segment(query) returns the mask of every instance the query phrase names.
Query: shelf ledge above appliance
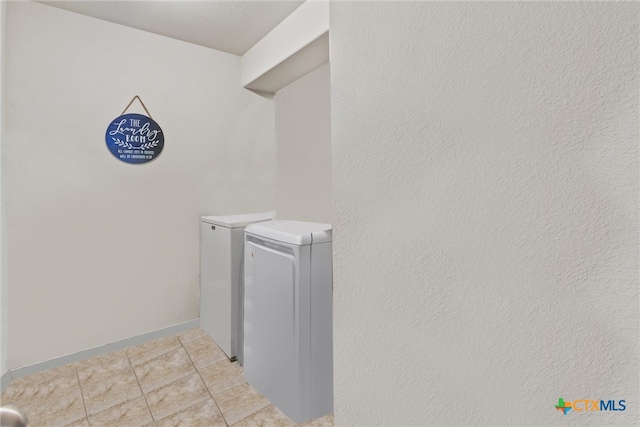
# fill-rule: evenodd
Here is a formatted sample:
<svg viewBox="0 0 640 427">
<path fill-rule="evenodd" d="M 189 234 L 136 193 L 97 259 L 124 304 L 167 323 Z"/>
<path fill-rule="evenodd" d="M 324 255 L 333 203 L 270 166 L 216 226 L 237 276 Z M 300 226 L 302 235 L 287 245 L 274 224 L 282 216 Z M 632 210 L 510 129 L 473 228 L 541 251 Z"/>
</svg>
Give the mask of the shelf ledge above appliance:
<svg viewBox="0 0 640 427">
<path fill-rule="evenodd" d="M 269 33 L 241 57 L 241 78 L 243 87 L 261 94 L 273 94 L 290 83 L 329 62 L 329 1 L 306 1 Z"/>
</svg>

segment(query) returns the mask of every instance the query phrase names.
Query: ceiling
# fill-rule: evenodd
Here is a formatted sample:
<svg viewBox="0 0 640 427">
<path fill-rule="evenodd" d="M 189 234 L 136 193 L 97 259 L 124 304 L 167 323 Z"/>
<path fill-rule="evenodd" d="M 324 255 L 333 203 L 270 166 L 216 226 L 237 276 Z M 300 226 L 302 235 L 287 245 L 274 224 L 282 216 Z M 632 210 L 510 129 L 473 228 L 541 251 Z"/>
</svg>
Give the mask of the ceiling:
<svg viewBox="0 0 640 427">
<path fill-rule="evenodd" d="M 234 0 L 230 1 L 206 0 L 195 1 L 185 0 L 159 1 L 152 0 L 138 1 L 108 1 L 102 0 L 80 1 L 54 1 L 39 1 L 45 4 L 116 23 L 241 56 L 273 29 L 298 7 L 304 1 L 273 1 L 269 0 L 257 1 Z"/>
</svg>

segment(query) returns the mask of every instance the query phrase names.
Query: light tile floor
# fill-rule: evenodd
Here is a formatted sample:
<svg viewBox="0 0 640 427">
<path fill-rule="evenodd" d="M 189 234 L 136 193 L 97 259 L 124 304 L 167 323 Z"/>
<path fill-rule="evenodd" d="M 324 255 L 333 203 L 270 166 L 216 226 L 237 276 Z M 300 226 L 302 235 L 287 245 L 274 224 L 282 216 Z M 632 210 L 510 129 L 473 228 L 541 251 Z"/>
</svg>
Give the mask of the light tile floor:
<svg viewBox="0 0 640 427">
<path fill-rule="evenodd" d="M 13 380 L 2 395 L 2 404 L 13 403 L 26 413 L 31 427 L 88 426 L 131 427 L 138 426 L 295 426 L 293 422 L 246 382 L 237 362 L 231 363 L 210 337 L 199 327 L 174 336 L 161 339 Z M 333 416 L 329 415 L 301 425 L 309 427 L 333 426 Z"/>
</svg>

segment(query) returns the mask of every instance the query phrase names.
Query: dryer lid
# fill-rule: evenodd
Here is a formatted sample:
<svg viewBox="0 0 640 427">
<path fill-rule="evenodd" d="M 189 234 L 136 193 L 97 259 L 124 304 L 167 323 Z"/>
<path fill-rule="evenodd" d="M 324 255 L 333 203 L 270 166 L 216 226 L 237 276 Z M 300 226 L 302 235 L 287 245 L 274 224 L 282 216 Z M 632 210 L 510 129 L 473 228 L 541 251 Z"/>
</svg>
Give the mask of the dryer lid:
<svg viewBox="0 0 640 427">
<path fill-rule="evenodd" d="M 245 229 L 245 232 L 253 235 L 300 246 L 332 241 L 332 224 L 315 223 L 289 220 L 275 220 L 252 224 Z"/>
<path fill-rule="evenodd" d="M 228 228 L 243 228 L 252 223 L 263 221 L 268 221 L 272 219 L 276 211 L 263 212 L 246 214 L 215 216 L 205 216 L 201 217 L 201 221 L 203 222 Z"/>
</svg>

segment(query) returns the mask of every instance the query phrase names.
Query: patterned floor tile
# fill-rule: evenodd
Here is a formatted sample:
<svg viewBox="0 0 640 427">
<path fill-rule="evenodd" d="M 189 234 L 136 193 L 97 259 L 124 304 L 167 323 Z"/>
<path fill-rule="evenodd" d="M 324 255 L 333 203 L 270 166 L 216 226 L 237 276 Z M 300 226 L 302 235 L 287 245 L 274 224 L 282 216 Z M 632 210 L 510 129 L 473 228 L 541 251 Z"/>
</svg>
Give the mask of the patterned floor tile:
<svg viewBox="0 0 640 427">
<path fill-rule="evenodd" d="M 119 369 L 129 367 L 130 365 L 125 349 L 113 352 L 112 352 L 98 356 L 75 363 L 70 366 L 81 372 L 89 369 L 90 368 L 97 369 L 101 368 L 106 369 Z"/>
<path fill-rule="evenodd" d="M 64 427 L 89 427 L 89 423 L 87 418 L 83 418 L 81 419 L 76 421 Z"/>
<path fill-rule="evenodd" d="M 86 417 L 84 405 L 75 369 L 68 364 L 62 367 L 19 378 L 11 382 L 2 396 L 3 404 L 12 403 L 25 413 L 30 422 L 30 426 L 49 425 L 67 425 Z"/>
<path fill-rule="evenodd" d="M 108 409 L 95 415 L 90 415 L 89 419 L 91 426 L 103 426 L 107 427 L 118 426 L 126 426 L 131 427 L 138 426 L 142 426 L 153 422 L 150 411 L 143 396 L 138 398 L 124 402 Z"/>
<path fill-rule="evenodd" d="M 75 368 L 70 365 L 66 365 L 58 368 L 41 372 L 35 374 L 14 379 L 2 394 L 2 398 L 3 402 L 9 402 L 13 399 L 28 399 L 35 398 L 40 392 L 49 392 L 49 388 L 54 387 L 59 384 L 70 384 L 77 383 L 77 378 Z M 47 387 L 40 387 L 45 384 Z"/>
<path fill-rule="evenodd" d="M 226 426 L 294 426 L 293 422 L 247 383 L 237 362 L 232 363 L 202 328 L 195 328 L 177 335 L 153 341 L 72 364 L 13 380 L 2 395 L 2 404 L 13 402 L 29 417 L 31 427 L 107 425 L 123 427 L 138 426 Z M 306 427 L 333 427 L 333 414 L 299 425 Z"/>
<path fill-rule="evenodd" d="M 148 393 L 163 386 L 190 375 L 196 372 L 192 363 L 184 348 L 181 347 L 177 349 L 141 364 L 134 367 L 135 372 L 139 383 L 144 393 Z"/>
<path fill-rule="evenodd" d="M 224 353 L 209 336 L 204 336 L 183 344 L 197 369 L 200 369 L 211 364 L 225 360 L 229 360 Z"/>
<path fill-rule="evenodd" d="M 228 389 L 233 388 L 246 382 L 242 374 L 242 370 L 237 362 L 232 363 L 226 360 L 203 367 L 199 371 L 211 394 L 214 395 Z"/>
<path fill-rule="evenodd" d="M 181 346 L 180 342 L 177 336 L 172 336 L 170 337 L 162 338 L 133 347 L 128 348 L 126 351 L 132 365 L 134 366 L 148 361 L 178 348 Z"/>
<path fill-rule="evenodd" d="M 32 427 L 41 426 L 65 426 L 87 417 L 79 386 L 63 386 L 65 385 L 52 386 L 44 384 L 38 396 L 32 400 L 16 401 L 16 406 L 20 408 L 26 415 Z"/>
<path fill-rule="evenodd" d="M 187 342 L 192 341 L 196 339 L 207 335 L 203 328 L 202 327 L 198 327 L 186 331 L 182 333 L 178 334 L 178 336 L 180 340 L 183 344 Z"/>
<path fill-rule="evenodd" d="M 215 395 L 214 398 L 227 423 L 231 425 L 268 406 L 270 402 L 248 384 L 244 384 L 230 389 Z"/>
<path fill-rule="evenodd" d="M 88 415 L 94 415 L 114 406 L 141 396 L 142 394 L 133 370 L 124 351 L 121 351 L 98 357 L 93 361 L 82 362 L 77 371 Z"/>
<path fill-rule="evenodd" d="M 227 427 L 224 418 L 218 409 L 214 401 L 211 398 L 160 420 L 156 423 L 158 427 L 195 427 L 208 426 L 206 427 L 220 426 Z"/>
<path fill-rule="evenodd" d="M 155 420 L 159 420 L 210 398 L 210 396 L 199 374 L 195 373 L 193 375 L 179 380 L 146 394 L 147 401 Z"/>
<path fill-rule="evenodd" d="M 328 415 L 324 416 L 311 421 L 304 423 L 298 425 L 301 427 L 334 427 L 334 417 L 333 413 Z"/>
<path fill-rule="evenodd" d="M 233 425 L 233 427 L 291 427 L 296 425 L 295 423 L 277 408 L 273 405 L 269 405 L 255 413 Z"/>
</svg>

